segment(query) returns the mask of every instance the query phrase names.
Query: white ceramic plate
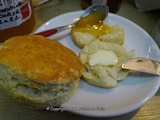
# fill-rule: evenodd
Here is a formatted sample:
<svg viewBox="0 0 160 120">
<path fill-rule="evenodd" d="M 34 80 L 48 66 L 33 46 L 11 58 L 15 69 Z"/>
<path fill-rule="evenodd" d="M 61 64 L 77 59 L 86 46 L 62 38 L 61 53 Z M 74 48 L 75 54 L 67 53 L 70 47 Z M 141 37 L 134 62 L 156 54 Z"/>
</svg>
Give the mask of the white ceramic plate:
<svg viewBox="0 0 160 120">
<path fill-rule="evenodd" d="M 158 89 L 160 84 L 160 77 L 152 75 L 141 73 L 132 73 L 124 80 L 119 82 L 116 88 L 110 89 L 100 88 L 92 86 L 87 83 L 81 78 L 79 88 L 70 100 L 61 105 L 62 109 L 67 110 L 67 109 L 71 112 L 78 114 L 95 117 L 107 117 L 121 115 L 132 111 L 137 109 L 142 106 L 148 101 L 152 98 Z M 124 46 L 128 52 L 128 50 L 135 49 L 137 57 L 143 57 L 152 59 L 160 61 L 160 52 L 156 44 L 150 36 L 141 28 L 134 23 L 124 18 L 114 14 L 110 14 L 103 22 L 111 25 L 120 24 L 125 30 L 125 41 Z M 49 29 L 55 27 L 68 24 L 76 21 L 83 11 L 75 11 L 77 12 L 72 12 L 61 15 L 54 18 L 43 24 L 36 32 L 38 32 Z M 73 42 L 70 35 L 69 30 L 65 31 L 60 34 L 62 38 L 59 39 L 59 43 L 60 42 L 74 51 L 78 56 L 80 50 Z M 53 36 L 50 37 L 53 38 Z"/>
</svg>

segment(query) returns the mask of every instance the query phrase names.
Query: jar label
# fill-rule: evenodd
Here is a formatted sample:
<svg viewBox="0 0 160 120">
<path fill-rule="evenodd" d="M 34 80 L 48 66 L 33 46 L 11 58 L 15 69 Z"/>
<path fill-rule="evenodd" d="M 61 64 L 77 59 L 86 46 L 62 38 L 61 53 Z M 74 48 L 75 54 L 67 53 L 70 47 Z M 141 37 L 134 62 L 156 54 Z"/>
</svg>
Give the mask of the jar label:
<svg viewBox="0 0 160 120">
<path fill-rule="evenodd" d="M 0 30 L 9 28 L 17 26 L 21 24 L 27 20 L 31 17 L 31 14 L 32 10 L 31 12 L 30 0 L 0 0 Z"/>
</svg>

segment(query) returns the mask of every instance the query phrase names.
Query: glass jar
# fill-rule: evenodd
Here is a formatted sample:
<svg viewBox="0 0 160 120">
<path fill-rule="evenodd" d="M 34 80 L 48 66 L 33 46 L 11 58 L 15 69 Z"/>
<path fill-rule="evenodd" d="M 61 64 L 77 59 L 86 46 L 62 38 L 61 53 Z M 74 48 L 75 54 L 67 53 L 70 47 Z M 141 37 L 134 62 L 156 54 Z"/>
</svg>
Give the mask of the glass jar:
<svg viewBox="0 0 160 120">
<path fill-rule="evenodd" d="M 120 8 L 120 7 L 122 0 L 106 0 L 107 4 L 109 8 L 109 12 L 113 13 L 117 13 Z M 92 2 L 94 1 L 95 3 L 96 0 L 84 0 L 80 0 L 80 4 L 82 9 L 86 9 L 87 8 L 91 5 L 92 5 Z M 98 2 L 103 3 L 102 1 L 104 0 L 97 0 L 97 1 L 98 4 Z"/>
<path fill-rule="evenodd" d="M 34 29 L 35 23 L 35 19 L 33 11 L 32 6 L 31 0 L 0 0 L 0 41 L 2 42 L 11 37 L 19 35 L 24 35 L 29 33 Z"/>
</svg>

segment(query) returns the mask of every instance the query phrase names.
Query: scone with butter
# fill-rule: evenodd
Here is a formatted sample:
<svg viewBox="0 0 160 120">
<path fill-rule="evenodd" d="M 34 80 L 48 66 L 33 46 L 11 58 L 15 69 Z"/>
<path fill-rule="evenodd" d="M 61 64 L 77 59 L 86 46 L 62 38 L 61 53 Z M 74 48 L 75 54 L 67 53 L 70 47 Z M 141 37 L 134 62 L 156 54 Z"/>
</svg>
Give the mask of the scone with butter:
<svg viewBox="0 0 160 120">
<path fill-rule="evenodd" d="M 83 79 L 89 83 L 91 84 L 99 87 L 110 88 L 116 87 L 118 81 L 126 78 L 128 74 L 128 70 L 124 70 L 121 66 L 123 62 L 127 59 L 134 56 L 134 50 L 132 50 L 128 52 L 125 49 L 125 48 L 118 44 L 112 43 L 103 42 L 99 40 L 96 40 L 89 43 L 89 44 L 84 47 L 80 53 L 80 58 L 82 62 L 84 68 L 82 74 Z"/>
<path fill-rule="evenodd" d="M 68 100 L 74 93 L 78 87 L 79 83 L 79 78 L 81 77 L 82 69 L 82 64 L 78 56 L 72 51 L 55 40 L 51 40 L 41 36 L 29 35 L 19 36 L 11 38 L 6 41 L 1 45 L 0 50 L 0 88 L 3 90 L 15 99 L 27 105 L 28 106 L 41 109 L 52 106 L 52 107 L 57 106 Z"/>
</svg>

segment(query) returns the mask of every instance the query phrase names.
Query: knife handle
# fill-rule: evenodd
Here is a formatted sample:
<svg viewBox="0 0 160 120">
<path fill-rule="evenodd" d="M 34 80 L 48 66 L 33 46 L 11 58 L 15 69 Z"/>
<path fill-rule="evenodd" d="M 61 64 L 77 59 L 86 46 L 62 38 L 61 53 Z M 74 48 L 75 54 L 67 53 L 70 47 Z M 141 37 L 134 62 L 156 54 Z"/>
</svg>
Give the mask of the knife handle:
<svg viewBox="0 0 160 120">
<path fill-rule="evenodd" d="M 33 34 L 36 35 L 41 35 L 45 37 L 47 37 L 56 33 L 59 33 L 67 29 L 71 28 L 75 26 L 75 23 L 71 23 L 73 24 L 66 25 L 59 27 L 54 28 L 47 30 L 37 33 Z"/>
<path fill-rule="evenodd" d="M 55 29 L 50 29 L 45 31 L 44 31 L 34 34 L 35 35 L 41 35 L 45 37 L 47 37 L 51 35 L 56 33 L 58 31 Z"/>
</svg>

